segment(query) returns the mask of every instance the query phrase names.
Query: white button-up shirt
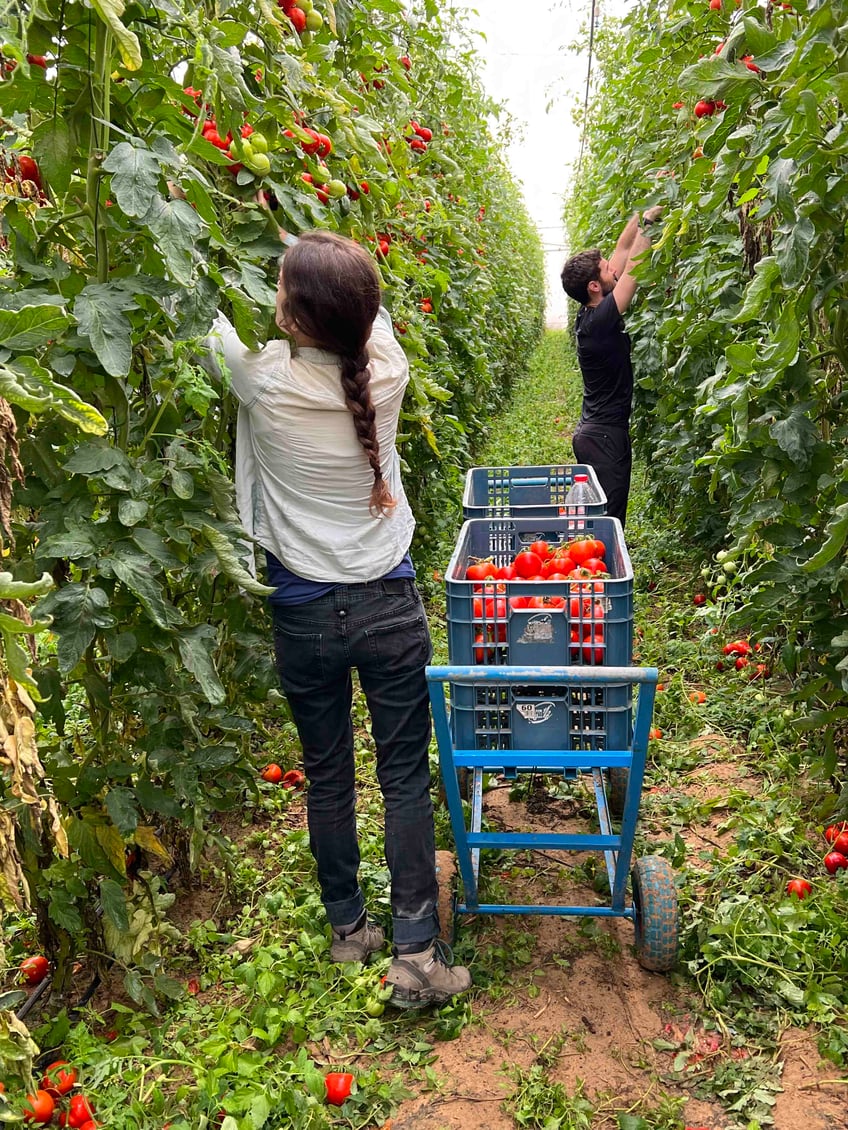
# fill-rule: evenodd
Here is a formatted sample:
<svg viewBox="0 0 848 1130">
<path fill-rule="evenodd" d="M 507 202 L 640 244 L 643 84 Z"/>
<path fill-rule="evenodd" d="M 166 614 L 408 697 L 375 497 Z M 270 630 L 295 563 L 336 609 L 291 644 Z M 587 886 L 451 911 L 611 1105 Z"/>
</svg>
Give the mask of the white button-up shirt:
<svg viewBox="0 0 848 1130">
<path fill-rule="evenodd" d="M 406 356 L 394 337 L 389 314 L 381 308 L 368 343 L 371 397 L 374 405 L 383 477 L 397 505 L 389 515 L 374 517 L 369 508 L 374 472 L 357 437 L 352 416 L 344 401 L 338 356 L 313 348 L 292 348 L 288 340 L 274 339 L 257 352 L 243 345 L 230 321 L 220 313 L 213 324 L 209 343 L 226 365 L 239 406 L 235 472 L 237 503 L 244 530 L 296 575 L 311 580 L 344 583 L 366 582 L 383 576 L 400 562 L 410 545 L 415 522 L 402 485 L 396 441 L 399 415 L 410 373 Z"/>
</svg>

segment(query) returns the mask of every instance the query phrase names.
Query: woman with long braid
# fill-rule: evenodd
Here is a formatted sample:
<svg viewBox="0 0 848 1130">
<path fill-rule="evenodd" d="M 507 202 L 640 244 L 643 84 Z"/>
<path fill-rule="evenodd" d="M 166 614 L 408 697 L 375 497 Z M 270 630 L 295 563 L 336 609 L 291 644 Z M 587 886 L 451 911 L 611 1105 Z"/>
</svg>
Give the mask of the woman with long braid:
<svg viewBox="0 0 848 1130">
<path fill-rule="evenodd" d="M 299 733 L 307 778 L 310 845 L 332 934 L 331 953 L 335 961 L 364 961 L 384 946 L 384 931 L 369 919 L 357 875 L 360 859 L 356 828 L 351 670 L 356 667 L 371 715 L 378 777 L 385 804 L 385 852 L 390 875 L 394 958 L 387 975 L 396 1007 L 413 1008 L 444 1001 L 471 986 L 469 970 L 452 964 L 449 952 L 439 941 L 434 833 L 428 752 L 431 730 L 425 668 L 433 650 L 409 552 L 414 523 L 401 480 L 396 434 L 410 369 L 381 302 L 379 276 L 369 255 L 355 243 L 328 232 L 311 232 L 293 241 L 283 256 L 278 283 L 276 322 L 287 338 L 273 340 L 257 353 L 245 348 L 227 320 L 220 316 L 214 327 L 239 405 L 236 463 L 237 496 L 243 525 L 265 552 L 273 613 L 277 669 Z"/>
</svg>

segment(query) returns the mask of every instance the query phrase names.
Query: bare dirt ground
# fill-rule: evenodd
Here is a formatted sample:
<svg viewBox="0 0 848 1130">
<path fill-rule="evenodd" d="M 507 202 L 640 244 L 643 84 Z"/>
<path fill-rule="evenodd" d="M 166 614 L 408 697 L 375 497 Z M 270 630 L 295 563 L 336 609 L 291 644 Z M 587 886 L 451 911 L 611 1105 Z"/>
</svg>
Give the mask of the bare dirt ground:
<svg viewBox="0 0 848 1130">
<path fill-rule="evenodd" d="M 733 1060 L 746 1059 L 749 1049 L 734 1045 L 733 1034 L 706 1030 L 691 1023 L 696 1004 L 682 976 L 649 973 L 639 966 L 632 950 L 633 928 L 628 921 L 592 919 L 588 933 L 577 918 L 523 917 L 491 919 L 486 928 L 487 941 L 501 934 L 531 948 L 530 962 L 516 965 L 511 996 L 492 999 L 480 992 L 474 1001 L 474 1020 L 455 1041 L 437 1045 L 433 1069 L 440 1082 L 438 1089 L 407 1101 L 391 1121 L 391 1130 L 510 1130 L 518 1124 L 502 1107 L 505 1097 L 516 1092 L 515 1069 L 529 1070 L 536 1062 L 545 1065 L 550 1082 L 562 1084 L 571 1095 L 582 1085 L 598 1108 L 592 1127 L 617 1127 L 617 1113 L 655 1109 L 663 1096 L 682 1096 L 686 1126 L 700 1130 L 721 1130 L 741 1123 L 718 1103 L 693 1097 L 693 1083 Z M 813 1033 L 786 1029 L 781 1036 L 778 1056 L 783 1072 L 770 1072 L 782 1085 L 773 1109 L 775 1130 L 847 1130 L 846 1087 L 834 1081 L 842 1073 L 820 1060 Z M 559 863 L 551 853 L 533 853 L 534 862 L 509 873 L 506 896 L 510 901 L 587 904 L 597 897 L 589 885 L 575 883 L 571 867 Z M 509 800 L 509 787 L 499 787 L 484 796 L 485 814 L 492 828 L 537 830 L 588 830 L 575 815 L 573 799 L 543 798 L 540 804 Z M 676 787 L 699 800 L 714 796 L 732 781 L 735 786 L 755 790 L 758 782 L 742 774 L 731 749 L 718 742 L 704 744 L 704 760 L 697 769 Z M 720 814 L 710 824 L 682 830 L 692 849 L 726 845 L 731 837 L 717 830 Z"/>
</svg>

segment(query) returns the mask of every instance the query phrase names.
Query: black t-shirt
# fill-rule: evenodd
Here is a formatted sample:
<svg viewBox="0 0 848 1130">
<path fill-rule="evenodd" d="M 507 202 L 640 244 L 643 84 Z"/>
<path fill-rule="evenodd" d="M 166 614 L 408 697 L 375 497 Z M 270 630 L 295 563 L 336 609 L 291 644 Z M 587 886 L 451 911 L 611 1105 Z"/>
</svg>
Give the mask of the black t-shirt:
<svg viewBox="0 0 848 1130">
<path fill-rule="evenodd" d="M 633 384 L 630 338 L 625 331 L 623 318 L 615 303 L 614 296 L 610 292 L 596 307 L 582 306 L 576 318 L 575 327 L 578 360 L 583 378 L 582 422 L 628 426 L 631 411 Z"/>
</svg>

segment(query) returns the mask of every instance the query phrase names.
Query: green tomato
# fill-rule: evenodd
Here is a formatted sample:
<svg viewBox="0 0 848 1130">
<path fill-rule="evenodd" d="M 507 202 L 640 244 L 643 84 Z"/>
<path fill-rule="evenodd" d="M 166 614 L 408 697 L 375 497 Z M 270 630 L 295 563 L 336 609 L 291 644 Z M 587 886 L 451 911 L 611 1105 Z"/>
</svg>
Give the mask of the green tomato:
<svg viewBox="0 0 848 1130">
<path fill-rule="evenodd" d="M 717 562 L 721 563 L 725 561 L 728 556 L 727 551 L 721 550 L 716 553 L 715 557 Z"/>
<path fill-rule="evenodd" d="M 736 574 L 738 570 L 738 567 L 734 561 L 730 560 L 725 560 L 722 565 L 723 570 L 727 576 L 732 576 Z"/>
<path fill-rule="evenodd" d="M 384 1003 L 377 999 L 370 999 L 366 1002 L 365 1009 L 368 1015 L 372 1017 L 379 1017 L 384 1013 L 385 1007 Z"/>
<path fill-rule="evenodd" d="M 269 144 L 267 138 L 260 133 L 254 132 L 250 137 L 250 144 L 254 153 L 268 153 L 269 149 Z"/>
<path fill-rule="evenodd" d="M 245 163 L 250 170 L 260 176 L 265 176 L 271 171 L 271 163 L 269 157 L 263 153 L 253 153 L 250 160 L 245 159 Z"/>
<path fill-rule="evenodd" d="M 301 8 L 302 11 L 308 15 L 313 11 L 314 7 L 313 0 L 300 0 L 297 6 Z"/>
<path fill-rule="evenodd" d="M 333 179 L 328 182 L 327 187 L 327 191 L 330 197 L 338 199 L 346 195 L 347 189 L 345 183 L 337 179 Z"/>
<path fill-rule="evenodd" d="M 316 33 L 322 28 L 324 20 L 320 13 L 314 10 L 312 10 L 307 14 L 306 27 L 309 32 Z"/>
<path fill-rule="evenodd" d="M 241 143 L 241 150 L 242 148 L 241 158 L 244 163 L 249 164 L 254 155 L 254 150 L 250 141 L 244 138 Z"/>
</svg>

